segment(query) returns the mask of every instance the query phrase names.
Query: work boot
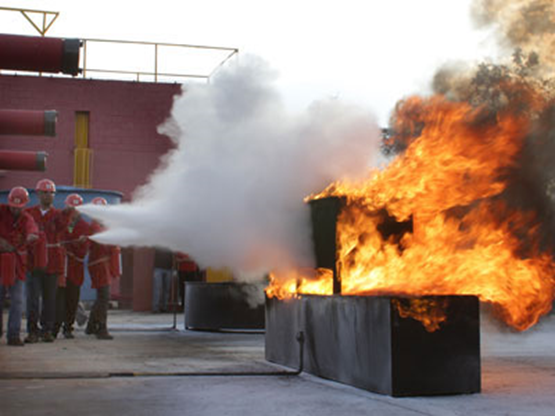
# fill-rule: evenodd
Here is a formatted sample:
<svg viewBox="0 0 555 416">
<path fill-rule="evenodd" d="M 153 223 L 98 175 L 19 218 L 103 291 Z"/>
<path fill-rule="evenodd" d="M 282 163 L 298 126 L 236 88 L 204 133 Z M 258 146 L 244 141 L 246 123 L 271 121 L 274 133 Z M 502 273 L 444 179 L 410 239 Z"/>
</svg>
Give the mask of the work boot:
<svg viewBox="0 0 555 416">
<path fill-rule="evenodd" d="M 24 342 L 18 337 L 14 337 L 12 338 L 8 338 L 7 345 L 12 346 L 24 346 Z"/>
<path fill-rule="evenodd" d="M 61 332 L 62 328 L 62 324 L 57 324 L 59 323 L 55 324 L 54 329 L 52 332 L 52 335 L 55 340 L 60 332 Z"/>
<path fill-rule="evenodd" d="M 98 332 L 96 334 L 97 339 L 104 340 L 113 340 L 113 336 L 110 335 L 107 329 L 106 325 L 100 325 Z"/>
<path fill-rule="evenodd" d="M 64 324 L 63 327 L 63 334 L 66 339 L 73 339 L 75 338 L 73 334 L 73 327 L 72 325 Z"/>
<path fill-rule="evenodd" d="M 42 334 L 42 341 L 45 342 L 50 343 L 54 342 L 55 338 L 52 333 L 48 332 L 46 332 Z"/>
<path fill-rule="evenodd" d="M 38 343 L 40 339 L 39 336 L 39 334 L 35 332 L 32 332 L 28 334 L 24 341 L 26 343 Z"/>
<path fill-rule="evenodd" d="M 112 340 L 114 339 L 113 336 L 109 334 L 107 330 L 102 331 L 101 329 L 96 335 L 97 339 L 102 340 Z"/>
<path fill-rule="evenodd" d="M 88 335 L 97 334 L 99 331 L 99 326 L 97 322 L 93 320 L 89 319 L 85 332 Z"/>
</svg>

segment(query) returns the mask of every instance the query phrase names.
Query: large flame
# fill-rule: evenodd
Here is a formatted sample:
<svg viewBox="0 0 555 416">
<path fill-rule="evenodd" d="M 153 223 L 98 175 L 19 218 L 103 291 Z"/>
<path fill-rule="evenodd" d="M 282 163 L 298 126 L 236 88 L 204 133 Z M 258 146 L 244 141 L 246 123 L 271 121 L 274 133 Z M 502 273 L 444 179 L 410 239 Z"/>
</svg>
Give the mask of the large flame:
<svg viewBox="0 0 555 416">
<path fill-rule="evenodd" d="M 391 294 L 415 296 L 438 295 L 477 295 L 481 301 L 492 304 L 499 317 L 517 330 L 526 330 L 551 309 L 554 295 L 554 267 L 552 257 L 540 248 L 537 236 L 538 221 L 534 212 L 524 212 L 510 206 L 503 197 L 509 171 L 516 165 L 530 127 L 531 113 L 508 108 L 494 113 L 462 102 L 451 102 L 439 95 L 428 99 L 413 98 L 406 101 L 398 113 L 396 129 L 412 136 L 406 151 L 382 171 L 372 172 L 366 182 L 336 182 L 312 199 L 334 196 L 345 199 L 337 225 L 337 269 L 340 273 L 342 293 L 348 295 L 368 295 Z M 268 295 L 284 297 L 293 293 L 332 294 L 331 274 L 319 279 L 297 271 L 295 276 L 274 275 L 268 291 Z M 396 222 L 411 221 L 413 228 L 408 232 L 393 234 L 383 233 L 380 227 L 384 220 L 384 212 Z M 530 108 L 541 108 L 541 101 L 529 100 Z M 411 114 L 410 118 L 404 119 L 402 114 Z"/>
</svg>

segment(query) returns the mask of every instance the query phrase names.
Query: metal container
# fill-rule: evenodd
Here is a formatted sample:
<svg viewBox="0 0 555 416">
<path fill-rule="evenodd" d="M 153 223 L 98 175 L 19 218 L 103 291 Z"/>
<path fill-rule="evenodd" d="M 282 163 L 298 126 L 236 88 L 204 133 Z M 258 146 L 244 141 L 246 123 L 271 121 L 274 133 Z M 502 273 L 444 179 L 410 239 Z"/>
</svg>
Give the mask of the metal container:
<svg viewBox="0 0 555 416">
<path fill-rule="evenodd" d="M 53 110 L 16 110 L 0 109 L 0 135 L 19 135 L 42 136 L 56 136 L 57 111 Z"/>
<path fill-rule="evenodd" d="M 314 251 L 317 267 L 329 269 L 333 271 L 333 293 L 341 293 L 341 283 L 339 274 L 336 268 L 336 255 L 337 251 L 336 240 L 337 229 L 336 231 L 337 218 L 345 202 L 343 198 L 331 197 L 313 200 L 309 202 L 311 212 L 312 234 L 314 245 Z"/>
<path fill-rule="evenodd" d="M 85 204 L 90 203 L 94 198 L 99 196 L 105 198 L 109 204 L 120 204 L 123 195 L 120 191 L 83 188 L 61 185 L 57 184 L 55 197 L 53 205 L 57 208 L 62 209 L 65 207 L 64 201 L 69 194 L 76 193 L 82 196 Z M 34 189 L 28 189 L 30 200 L 27 206 L 30 207 L 39 203 L 38 197 Z M 9 189 L 5 190 L 0 190 L 0 203 L 7 203 L 7 197 L 10 191 Z"/>
<path fill-rule="evenodd" d="M 260 330 L 265 328 L 264 309 L 264 301 L 256 303 L 256 298 L 263 299 L 263 289 L 260 285 L 232 282 L 209 283 L 205 282 L 185 282 L 185 329 L 214 330 Z"/>
<path fill-rule="evenodd" d="M 45 152 L 17 151 L 0 151 L 0 170 L 11 170 L 34 171 L 45 171 L 46 167 L 47 153 Z"/>
<path fill-rule="evenodd" d="M 297 334 L 302 331 L 305 340 L 304 367 L 307 372 L 371 391 L 394 396 L 412 396 L 469 393 L 479 392 L 481 387 L 479 303 L 475 296 L 432 296 L 421 298 L 407 298 L 392 296 L 341 296 L 341 273 L 337 268 L 337 220 L 347 201 L 343 198 L 332 197 L 310 201 L 313 235 L 317 267 L 332 269 L 334 277 L 334 296 L 305 295 L 291 300 L 266 299 L 266 360 L 294 368 L 299 367 L 299 355 L 297 349 Z M 418 299 L 426 303 L 434 302 L 443 305 L 446 320 L 433 332 L 429 332 L 422 323 L 399 311 L 399 305 L 408 303 L 411 299 Z M 402 234 L 413 231 L 412 218 L 400 223 L 384 209 L 371 214 L 379 219 L 377 230 L 385 240 L 398 242 L 401 251 Z"/>
<path fill-rule="evenodd" d="M 30 71 L 69 74 L 74 76 L 79 74 L 79 55 L 82 42 L 78 39 L 67 39 L 33 36 L 27 36 L 4 34 L 0 34 L 0 69 L 4 69 Z"/>
<path fill-rule="evenodd" d="M 308 296 L 284 301 L 273 298 L 266 300 L 266 360 L 297 369 L 299 358 L 296 336 L 299 331 L 304 332 L 305 343 L 304 362 L 305 371 L 315 375 L 337 381 L 374 392 L 394 396 L 412 396 L 475 393 L 481 390 L 481 381 L 479 315 L 479 301 L 473 296 L 428 297 L 429 299 L 448 300 L 447 319 L 436 332 L 428 332 L 420 322 L 410 318 L 402 318 L 394 304 L 395 300 L 404 299 L 388 296 Z"/>
<path fill-rule="evenodd" d="M 346 198 L 342 197 L 328 197 L 309 201 L 311 213 L 312 233 L 314 245 L 314 251 L 316 262 L 316 267 L 330 269 L 333 273 L 333 294 L 341 294 L 341 273 L 337 266 L 337 221 L 339 216 L 346 205 Z M 372 213 L 379 219 L 378 231 L 384 240 L 390 240 L 400 242 L 403 235 L 408 232 L 413 233 L 413 222 L 411 217 L 405 221 L 398 221 L 393 217 L 384 209 Z M 402 251 L 402 246 L 398 248 Z"/>
</svg>

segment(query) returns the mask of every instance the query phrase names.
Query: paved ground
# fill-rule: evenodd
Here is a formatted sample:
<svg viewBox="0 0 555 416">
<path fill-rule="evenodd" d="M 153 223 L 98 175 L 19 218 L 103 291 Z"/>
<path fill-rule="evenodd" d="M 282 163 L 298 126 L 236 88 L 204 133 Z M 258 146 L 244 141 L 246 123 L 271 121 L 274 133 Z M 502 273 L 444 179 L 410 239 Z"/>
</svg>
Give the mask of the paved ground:
<svg viewBox="0 0 555 416">
<path fill-rule="evenodd" d="M 193 376 L 186 373 L 254 373 L 281 372 L 287 370 L 264 361 L 264 334 L 218 333 L 172 330 L 173 318 L 170 314 L 143 314 L 111 310 L 110 321 L 115 341 L 100 341 L 78 330 L 76 340 L 58 340 L 54 343 L 28 345 L 23 348 L 7 347 L 3 338 L 0 344 L 0 415 L 149 415 L 319 415 L 470 415 L 555 415 L 555 317 L 551 317 L 527 333 L 517 334 L 499 328 L 486 318 L 482 325 L 482 394 L 421 398 L 390 398 L 304 374 L 297 376 L 242 375 L 228 376 L 215 375 Z M 182 318 L 178 316 L 178 328 L 182 328 Z M 179 372 L 182 376 L 167 376 Z"/>
</svg>

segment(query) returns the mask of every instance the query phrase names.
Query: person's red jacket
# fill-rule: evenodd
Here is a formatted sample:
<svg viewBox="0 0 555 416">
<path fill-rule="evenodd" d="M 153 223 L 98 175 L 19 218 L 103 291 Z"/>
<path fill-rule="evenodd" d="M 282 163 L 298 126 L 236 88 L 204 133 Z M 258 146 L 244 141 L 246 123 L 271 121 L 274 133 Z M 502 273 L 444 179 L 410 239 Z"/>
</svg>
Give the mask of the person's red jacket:
<svg viewBox="0 0 555 416">
<path fill-rule="evenodd" d="M 89 224 L 81 218 L 76 219 L 78 220 L 69 221 L 61 235 L 61 240 L 66 252 L 66 278 L 76 285 L 81 286 L 84 280 L 84 261 L 89 249 L 90 243 L 87 237 L 91 232 L 91 228 Z"/>
<path fill-rule="evenodd" d="M 110 284 L 111 280 L 119 275 L 119 268 L 114 267 L 115 261 L 114 255 L 119 258 L 119 247 L 116 246 L 100 244 L 91 240 L 90 243 L 88 266 L 89 273 L 91 277 L 92 287 L 96 289 Z M 101 232 L 103 228 L 98 222 L 94 221 L 91 225 L 91 235 Z"/>
<path fill-rule="evenodd" d="M 189 272 L 193 272 L 198 270 L 198 265 L 192 260 L 188 254 L 180 252 L 175 253 L 175 258 L 177 263 L 177 267 L 178 271 Z"/>
<path fill-rule="evenodd" d="M 47 273 L 52 274 L 65 274 L 65 257 L 64 250 L 60 243 L 60 238 L 67 221 L 67 217 L 62 215 L 61 211 L 52 206 L 43 216 L 40 210 L 40 205 L 26 209 L 27 213 L 33 217 L 39 229 L 39 240 L 31 247 L 29 261 L 29 270 L 45 268 Z M 43 256 L 40 250 L 44 250 L 45 245 L 47 252 L 47 264 L 45 265 L 40 260 Z"/>
<path fill-rule="evenodd" d="M 38 235 L 39 231 L 35 222 L 31 216 L 23 211 L 16 220 L 8 205 L 2 204 L 0 207 L 0 237 L 5 240 L 14 247 L 15 251 L 11 252 L 1 252 L 0 259 L 1 283 L 6 286 L 10 286 L 14 284 L 16 278 L 20 280 L 25 280 L 25 275 L 27 267 L 27 248 L 26 241 L 28 235 L 33 234 Z"/>
</svg>

